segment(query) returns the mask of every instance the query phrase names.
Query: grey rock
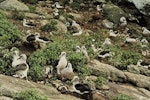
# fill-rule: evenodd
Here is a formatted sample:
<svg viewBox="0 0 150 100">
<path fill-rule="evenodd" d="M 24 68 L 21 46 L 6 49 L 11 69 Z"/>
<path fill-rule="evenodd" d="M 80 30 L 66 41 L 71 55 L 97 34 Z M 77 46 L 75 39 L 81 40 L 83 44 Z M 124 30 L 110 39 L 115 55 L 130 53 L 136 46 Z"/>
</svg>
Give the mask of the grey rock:
<svg viewBox="0 0 150 100">
<path fill-rule="evenodd" d="M 147 90 L 143 88 L 136 87 L 132 85 L 128 84 L 123 84 L 113 83 L 109 83 L 110 90 L 114 90 L 113 91 L 107 92 L 106 95 L 110 100 L 115 96 L 118 96 L 120 94 L 124 94 L 129 96 L 133 99 L 131 100 L 149 100 L 150 96 L 150 91 Z"/>
<path fill-rule="evenodd" d="M 143 75 L 139 75 L 127 72 L 125 72 L 125 74 L 127 78 L 128 82 L 130 82 L 139 87 L 148 89 L 149 91 L 150 89 L 150 77 L 145 76 Z"/>
<path fill-rule="evenodd" d="M 150 15 L 150 0 L 128 0 L 128 1 L 133 3 L 138 10 L 143 14 L 146 15 Z"/>
<path fill-rule="evenodd" d="M 24 3 L 22 3 L 17 0 L 6 0 L 0 3 L 0 7 L 1 9 L 12 10 L 25 11 L 29 11 L 28 5 L 27 7 Z"/>
<path fill-rule="evenodd" d="M 8 76 L 7 76 L 0 74 L 0 85 L 1 83 L 0 90 L 0 95 L 3 96 L 7 96 L 9 97 L 13 94 L 11 93 L 17 93 L 22 91 L 29 90 L 32 88 L 34 88 L 34 90 L 36 90 L 39 94 L 40 95 L 46 96 L 48 99 L 49 100 L 66 100 L 66 97 L 69 100 L 82 100 L 73 96 L 62 94 L 61 94 L 53 87 L 40 84 L 30 81 L 28 82 L 25 80 L 21 79 Z"/>
<path fill-rule="evenodd" d="M 140 70 L 138 66 L 134 65 L 128 65 L 127 67 L 127 71 L 132 73 L 139 74 L 140 74 Z"/>
<path fill-rule="evenodd" d="M 92 66 L 90 65 L 87 66 L 91 69 L 93 75 L 98 76 L 102 76 L 108 78 L 109 80 L 122 82 L 126 80 L 126 77 L 123 72 L 112 66 L 107 64 L 102 63 L 96 60 L 95 59 L 92 63 Z"/>
<path fill-rule="evenodd" d="M 102 24 L 105 28 L 112 29 L 114 25 L 113 23 L 106 19 L 102 21 Z"/>
<path fill-rule="evenodd" d="M 140 69 L 140 74 L 147 76 L 149 76 L 150 78 L 150 70 L 146 68 L 142 67 L 138 68 Z"/>
<path fill-rule="evenodd" d="M 115 24 L 115 28 L 116 27 L 118 26 L 120 22 L 120 18 L 123 16 L 126 16 L 125 12 L 120 8 L 117 6 L 111 3 L 107 3 L 109 4 L 105 4 L 103 7 L 103 13 L 104 17 L 111 21 Z"/>
<path fill-rule="evenodd" d="M 0 100 L 13 100 L 13 98 L 8 97 L 4 96 L 0 96 Z"/>
</svg>

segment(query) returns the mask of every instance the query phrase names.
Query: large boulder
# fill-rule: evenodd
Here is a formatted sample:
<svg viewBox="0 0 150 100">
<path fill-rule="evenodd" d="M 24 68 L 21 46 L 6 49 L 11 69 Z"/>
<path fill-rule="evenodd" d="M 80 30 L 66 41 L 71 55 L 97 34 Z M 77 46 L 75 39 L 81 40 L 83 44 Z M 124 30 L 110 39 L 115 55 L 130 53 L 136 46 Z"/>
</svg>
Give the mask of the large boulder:
<svg viewBox="0 0 150 100">
<path fill-rule="evenodd" d="M 22 3 L 17 0 L 6 0 L 0 3 L 0 7 L 1 9 L 12 10 L 25 11 L 29 11 L 28 5 L 27 7 L 24 3 Z"/>
<path fill-rule="evenodd" d="M 126 80 L 126 77 L 123 72 L 112 66 L 107 64 L 102 63 L 96 60 L 95 59 L 92 63 L 92 65 L 88 65 L 89 69 L 91 69 L 93 75 L 98 76 L 100 76 L 107 77 L 109 80 L 122 82 Z"/>
<path fill-rule="evenodd" d="M 109 20 L 113 22 L 115 25 L 116 28 L 119 24 L 120 20 L 120 19 L 122 16 L 126 16 L 125 12 L 120 8 L 117 6 L 111 3 L 108 3 L 104 5 L 103 8 L 103 13 L 104 17 L 105 17 Z"/>
<path fill-rule="evenodd" d="M 135 74 L 127 72 L 125 72 L 125 74 L 127 78 L 128 82 L 132 83 L 139 87 L 148 89 L 149 91 L 150 89 L 150 77 L 149 77 L 142 75 Z"/>
<path fill-rule="evenodd" d="M 150 0 L 128 0 L 128 1 L 133 3 L 138 10 L 143 14 L 145 15 L 149 15 L 150 17 Z"/>
<path fill-rule="evenodd" d="M 66 97 L 69 100 L 82 100 L 73 96 L 62 94 L 57 91 L 54 87 L 44 85 L 29 81 L 29 82 L 25 80 L 12 77 L 3 75 L 0 74 L 0 96 L 0 100 L 6 100 L 8 99 L 1 99 L 2 98 L 6 98 L 10 97 L 9 98 L 8 100 L 13 100 L 10 98 L 12 98 L 16 95 L 14 94 L 27 90 L 33 89 L 37 91 L 40 95 L 47 96 L 48 100 L 66 100 Z M 7 97 L 4 97 L 5 96 Z"/>
<path fill-rule="evenodd" d="M 108 92 L 107 91 L 106 95 L 108 98 L 108 100 L 110 100 L 114 97 L 119 95 L 122 94 L 129 96 L 133 99 L 131 100 L 149 100 L 150 96 L 150 91 L 147 90 L 143 88 L 136 87 L 132 85 L 128 84 L 124 84 L 112 83 L 107 84 L 109 85 L 110 89 L 111 90 L 113 90 Z M 124 99 L 126 98 L 122 99 L 124 98 L 120 99 L 117 100 L 130 100 L 132 99 L 126 99 L 128 98 Z"/>
</svg>

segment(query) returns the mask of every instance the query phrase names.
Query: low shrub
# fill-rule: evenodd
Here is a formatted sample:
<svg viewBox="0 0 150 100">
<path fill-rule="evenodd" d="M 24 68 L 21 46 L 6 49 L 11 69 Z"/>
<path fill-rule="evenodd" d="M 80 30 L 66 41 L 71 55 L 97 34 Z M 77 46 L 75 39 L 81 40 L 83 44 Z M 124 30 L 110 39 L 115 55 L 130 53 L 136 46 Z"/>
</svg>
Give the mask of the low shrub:
<svg viewBox="0 0 150 100">
<path fill-rule="evenodd" d="M 39 1 L 37 0 L 20 0 L 23 2 L 33 4 L 35 4 Z"/>
<path fill-rule="evenodd" d="M 55 21 L 51 21 L 51 22 L 41 27 L 40 30 L 44 31 L 45 32 L 57 31 L 58 30 L 56 26 L 57 24 L 57 22 Z"/>
<path fill-rule="evenodd" d="M 16 43 L 16 42 L 21 40 L 21 33 L 20 32 L 14 25 L 7 21 L 7 20 L 1 13 L 0 15 L 0 42 L 1 46 L 7 47 L 12 46 L 14 46 L 12 45 Z"/>
<path fill-rule="evenodd" d="M 12 17 L 13 19 L 18 20 L 22 20 L 26 17 L 25 16 L 23 12 L 20 12 L 16 10 L 14 12 L 13 10 Z"/>
<path fill-rule="evenodd" d="M 39 95 L 37 91 L 33 89 L 29 90 L 27 90 L 16 94 L 15 98 L 13 99 L 16 100 L 48 100 L 48 98 L 47 97 L 43 97 Z"/>
<path fill-rule="evenodd" d="M 99 76 L 96 81 L 96 86 L 100 87 L 104 84 L 106 84 L 107 80 L 106 78 Z"/>
<path fill-rule="evenodd" d="M 119 94 L 118 96 L 113 99 L 114 100 L 132 100 L 132 98 L 124 94 Z"/>
<path fill-rule="evenodd" d="M 111 58 L 109 62 L 110 64 L 115 66 L 119 69 L 124 70 L 126 70 L 128 65 L 132 64 L 136 65 L 134 64 L 137 64 L 137 61 L 142 58 L 141 54 L 135 51 L 136 50 L 129 49 L 131 50 L 126 50 L 116 46 L 117 47 L 113 46 L 115 47 L 110 48 L 110 52 L 111 50 L 114 54 L 112 58 Z"/>
</svg>

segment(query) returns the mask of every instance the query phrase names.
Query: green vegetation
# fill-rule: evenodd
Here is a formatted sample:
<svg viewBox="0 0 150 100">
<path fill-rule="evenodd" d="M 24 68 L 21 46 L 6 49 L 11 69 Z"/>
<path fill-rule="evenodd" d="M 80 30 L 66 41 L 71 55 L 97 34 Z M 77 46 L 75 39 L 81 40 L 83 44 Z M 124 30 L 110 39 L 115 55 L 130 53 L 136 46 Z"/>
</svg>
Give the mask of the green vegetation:
<svg viewBox="0 0 150 100">
<path fill-rule="evenodd" d="M 26 17 L 25 16 L 23 12 L 20 12 L 16 10 L 12 12 L 12 18 L 16 20 L 22 20 Z"/>
<path fill-rule="evenodd" d="M 119 94 L 118 96 L 113 99 L 114 100 L 132 100 L 132 98 L 124 94 Z"/>
<path fill-rule="evenodd" d="M 7 21 L 7 20 L 1 13 L 0 16 L 0 45 L 6 47 L 11 46 L 12 45 L 13 47 L 13 44 L 20 40 L 21 40 L 21 33 L 19 31 L 14 25 Z"/>
<path fill-rule="evenodd" d="M 55 21 L 51 21 L 51 22 L 41 27 L 40 30 L 44 31 L 45 32 L 57 31 L 58 30 L 56 26 L 57 24 L 57 22 Z"/>
<path fill-rule="evenodd" d="M 109 49 L 115 54 L 113 56 L 109 61 L 110 64 L 116 66 L 118 69 L 125 70 L 127 69 L 127 65 L 133 64 L 136 65 L 138 60 L 141 59 L 142 56 L 141 55 L 139 52 L 131 48 L 130 50 L 126 50 L 121 48 L 117 46 L 115 46 Z"/>
<path fill-rule="evenodd" d="M 12 64 L 13 54 L 13 50 L 9 51 L 8 49 L 2 49 L 0 53 L 0 73 L 2 74 L 9 75 L 13 75 L 14 74 L 14 70 L 11 65 Z M 16 49 L 15 47 L 14 49 Z"/>
<path fill-rule="evenodd" d="M 96 86 L 101 87 L 104 83 L 105 85 L 107 81 L 106 78 L 99 76 L 96 81 Z"/>
<path fill-rule="evenodd" d="M 39 1 L 37 0 L 20 0 L 23 2 L 33 4 L 35 4 Z"/>
<path fill-rule="evenodd" d="M 27 90 L 19 93 L 15 95 L 17 96 L 13 99 L 16 100 L 48 100 L 47 97 L 44 97 L 40 96 L 36 90 L 30 89 L 32 90 Z"/>
<path fill-rule="evenodd" d="M 30 12 L 34 13 L 36 9 L 37 8 L 33 5 L 29 5 L 28 8 L 29 6 Z"/>
</svg>

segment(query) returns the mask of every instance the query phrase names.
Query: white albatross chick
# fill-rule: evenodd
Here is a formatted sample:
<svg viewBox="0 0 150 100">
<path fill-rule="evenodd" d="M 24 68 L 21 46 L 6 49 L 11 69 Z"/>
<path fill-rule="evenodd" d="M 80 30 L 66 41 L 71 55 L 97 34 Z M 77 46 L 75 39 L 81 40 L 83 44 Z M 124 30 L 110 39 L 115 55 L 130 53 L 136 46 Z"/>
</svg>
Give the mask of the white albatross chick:
<svg viewBox="0 0 150 100">
<path fill-rule="evenodd" d="M 61 52 L 60 58 L 57 66 L 56 65 L 57 70 L 57 74 L 60 74 L 60 70 L 66 67 L 67 65 L 67 63 L 66 52 Z"/>
<path fill-rule="evenodd" d="M 61 74 L 69 73 L 73 73 L 73 70 L 72 65 L 73 64 L 69 63 L 67 65 L 67 67 L 66 67 L 61 70 L 60 71 Z"/>
<path fill-rule="evenodd" d="M 102 12 L 103 10 L 100 6 L 99 4 L 98 6 L 97 4 L 96 9 L 98 12 Z"/>
<path fill-rule="evenodd" d="M 80 46 L 76 46 L 76 51 L 77 53 L 81 52 L 81 50 Z"/>
<path fill-rule="evenodd" d="M 15 56 L 12 63 L 12 67 L 16 67 L 17 65 L 24 64 L 26 63 L 27 57 L 25 54 L 21 54 L 19 57 L 17 53 L 17 56 Z"/>
<path fill-rule="evenodd" d="M 106 38 L 102 45 L 103 46 L 108 45 L 112 45 L 110 38 Z"/>
<path fill-rule="evenodd" d="M 120 20 L 120 26 L 121 28 L 125 28 L 127 25 L 127 21 L 125 17 L 121 17 Z"/>
<path fill-rule="evenodd" d="M 150 32 L 146 27 L 142 27 L 143 32 L 141 33 L 145 36 L 150 36 Z"/>
<path fill-rule="evenodd" d="M 73 30 L 74 34 L 73 32 L 73 36 L 77 36 L 82 34 L 83 32 L 80 25 L 77 23 L 75 22 L 77 21 L 72 21 L 72 26 L 71 26 Z"/>
<path fill-rule="evenodd" d="M 55 2 L 55 7 L 59 9 L 63 8 L 65 7 L 61 6 L 58 2 Z"/>
<path fill-rule="evenodd" d="M 130 35 L 126 35 L 126 39 L 125 42 L 128 43 L 137 43 L 138 41 L 138 39 L 132 38 L 128 36 Z"/>
<path fill-rule="evenodd" d="M 111 37 L 114 38 L 112 37 L 117 37 L 119 35 L 117 34 L 112 30 L 111 31 L 110 29 L 109 34 L 110 39 Z"/>
<path fill-rule="evenodd" d="M 86 58 L 89 63 L 90 60 L 90 56 L 89 58 L 87 50 L 85 46 L 82 46 L 81 49 L 81 51 Z"/>
<path fill-rule="evenodd" d="M 13 56 L 12 67 L 15 67 L 16 65 L 17 60 L 20 58 L 19 53 L 18 49 L 17 51 L 16 49 L 13 53 Z"/>
<path fill-rule="evenodd" d="M 94 44 L 91 45 L 93 51 L 95 52 L 102 51 L 102 48 L 96 48 Z"/>
<path fill-rule="evenodd" d="M 59 18 L 59 10 L 56 8 L 55 7 L 53 14 L 55 18 Z"/>
<path fill-rule="evenodd" d="M 25 77 L 28 82 L 27 74 L 29 69 L 29 65 L 26 63 L 22 63 L 24 64 L 20 64 L 16 66 L 16 70 L 18 71 L 14 72 L 17 74 L 13 75 L 14 77 L 18 77 L 22 79 L 23 78 Z"/>
</svg>

